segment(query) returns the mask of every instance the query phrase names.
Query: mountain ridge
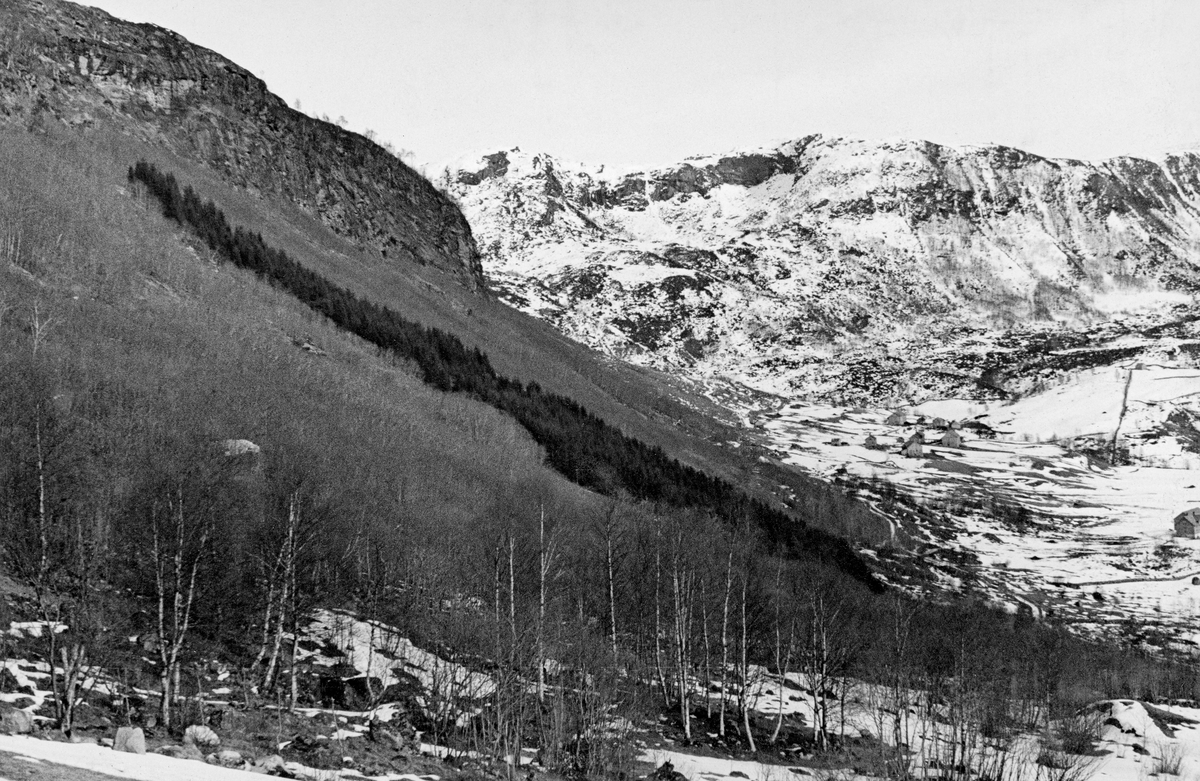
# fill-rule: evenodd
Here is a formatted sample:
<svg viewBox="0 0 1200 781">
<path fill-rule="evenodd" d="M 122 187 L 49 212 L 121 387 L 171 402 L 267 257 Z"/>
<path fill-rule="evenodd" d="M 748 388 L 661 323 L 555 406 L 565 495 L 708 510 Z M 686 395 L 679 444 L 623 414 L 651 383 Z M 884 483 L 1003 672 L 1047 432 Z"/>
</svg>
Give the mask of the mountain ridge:
<svg viewBox="0 0 1200 781">
<path fill-rule="evenodd" d="M 0 11 L 0 121 L 34 126 L 46 117 L 85 129 L 98 125 L 117 128 L 209 166 L 238 187 L 280 194 L 365 250 L 388 259 L 431 265 L 452 273 L 469 288 L 483 291 L 478 252 L 468 223 L 454 205 L 414 171 L 370 140 L 292 109 L 258 77 L 224 57 L 157 25 L 127 23 L 97 9 L 57 0 L 15 0 Z"/>
<path fill-rule="evenodd" d="M 444 171 L 438 183 L 454 195 L 473 222 L 491 281 L 512 304 L 549 320 L 575 338 L 633 362 L 737 379 L 760 390 L 788 395 L 847 391 L 820 381 L 814 361 L 904 336 L 909 341 L 890 352 L 928 352 L 948 340 L 945 329 L 1010 328 L 1028 319 L 1048 325 L 1101 318 L 1112 308 L 1184 303 L 1200 286 L 1200 154 L 1164 154 L 1161 164 L 1129 156 L 1097 164 L 1045 158 L 1008 147 L 946 147 L 922 141 L 870 142 L 813 135 L 782 144 L 725 155 L 695 156 L 674 166 L 610 177 L 600 166 L 573 166 L 549 155 L 511 150 L 462 161 Z"/>
</svg>

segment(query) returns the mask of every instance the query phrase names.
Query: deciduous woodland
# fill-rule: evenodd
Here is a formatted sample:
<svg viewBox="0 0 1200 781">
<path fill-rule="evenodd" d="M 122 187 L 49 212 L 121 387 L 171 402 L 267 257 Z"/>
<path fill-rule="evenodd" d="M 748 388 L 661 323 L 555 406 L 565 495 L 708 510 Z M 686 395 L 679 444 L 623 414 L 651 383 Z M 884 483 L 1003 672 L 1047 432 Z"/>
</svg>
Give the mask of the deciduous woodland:
<svg viewBox="0 0 1200 781">
<path fill-rule="evenodd" d="M 80 676 L 93 664 L 151 694 L 127 699 L 124 717 L 176 732 L 204 717 L 194 692 L 200 669 L 215 659 L 228 666 L 245 706 L 329 705 L 329 693 L 300 655 L 298 631 L 316 608 L 344 609 L 388 624 L 448 660 L 491 675 L 497 687 L 472 708 L 446 708 L 370 678 L 360 682 L 364 702 L 405 702 L 415 723 L 437 741 L 503 757 L 534 746 L 546 768 L 593 777 L 629 770 L 629 729 L 659 726 L 681 740 L 764 752 L 800 745 L 822 753 L 849 750 L 831 715 L 850 695 L 848 679 L 875 683 L 883 712 L 907 713 L 914 692 L 947 705 L 967 753 L 978 739 L 1002 740 L 1105 696 L 1190 697 L 1197 693 L 1193 667 L 1078 638 L 1023 613 L 1010 615 L 966 599 L 947 606 L 920 602 L 881 587 L 848 542 L 781 513 L 617 430 L 567 398 L 497 374 L 483 352 L 345 289 L 270 246 L 251 227 L 231 226 L 218 207 L 147 163 L 129 171 L 74 142 L 10 132 L 0 147 L 0 406 L 0 545 L 12 595 L 4 616 L 68 626 L 35 642 L 62 670 L 51 678 L 61 727 L 72 730 Z M 822 704 L 815 724 L 761 715 L 749 692 L 767 674 L 797 674 Z M 902 748 L 879 742 L 880 761 L 898 760 Z"/>
</svg>

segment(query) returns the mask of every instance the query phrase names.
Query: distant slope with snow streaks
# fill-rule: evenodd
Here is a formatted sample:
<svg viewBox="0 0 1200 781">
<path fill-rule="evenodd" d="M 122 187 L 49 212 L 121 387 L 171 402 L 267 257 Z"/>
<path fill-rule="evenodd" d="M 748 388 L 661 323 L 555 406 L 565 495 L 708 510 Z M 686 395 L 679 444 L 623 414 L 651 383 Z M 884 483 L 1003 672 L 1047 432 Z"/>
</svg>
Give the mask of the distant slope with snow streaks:
<svg viewBox="0 0 1200 781">
<path fill-rule="evenodd" d="M 1104 320 L 1116 310 L 1185 309 L 1200 286 L 1200 154 L 1167 155 L 1157 162 L 1125 157 L 1099 163 L 1044 158 L 1009 148 L 992 146 L 954 148 L 916 141 L 878 142 L 811 136 L 777 146 L 702 158 L 649 172 L 620 174 L 514 149 L 464 158 L 444 168 L 440 183 L 456 198 L 471 221 L 491 283 L 508 302 L 547 319 L 576 339 L 632 362 L 685 371 L 699 378 L 720 375 L 772 393 L 854 401 L 900 401 L 976 389 L 987 362 L 961 357 L 981 353 L 960 331 L 964 328 L 1000 332 L 1027 321 L 1074 324 Z M 949 343 L 959 348 L 951 361 L 937 355 Z"/>
</svg>

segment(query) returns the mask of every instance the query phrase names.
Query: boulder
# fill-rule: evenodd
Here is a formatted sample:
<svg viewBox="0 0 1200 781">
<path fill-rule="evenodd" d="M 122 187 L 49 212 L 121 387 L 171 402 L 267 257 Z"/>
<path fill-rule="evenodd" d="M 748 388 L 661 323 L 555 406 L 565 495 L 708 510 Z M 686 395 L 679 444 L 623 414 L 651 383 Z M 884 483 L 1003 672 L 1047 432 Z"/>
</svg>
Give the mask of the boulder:
<svg viewBox="0 0 1200 781">
<path fill-rule="evenodd" d="M 225 455 L 232 457 L 247 455 L 256 455 L 261 452 L 261 448 L 255 443 L 249 440 L 243 439 L 228 439 L 221 442 Z"/>
<path fill-rule="evenodd" d="M 0 732 L 7 734 L 27 734 L 33 731 L 34 724 L 32 716 L 26 711 L 4 703 L 0 709 Z"/>
<path fill-rule="evenodd" d="M 215 753 L 216 764 L 229 768 L 240 768 L 243 764 L 243 759 L 241 755 L 238 751 L 226 749 Z"/>
<path fill-rule="evenodd" d="M 267 773 L 277 773 L 285 771 L 285 761 L 279 754 L 273 754 L 258 759 L 254 765 L 255 768 Z"/>
<path fill-rule="evenodd" d="M 173 758 L 200 761 L 204 761 L 204 755 L 195 745 L 189 744 L 177 746 L 173 745 L 163 746 L 157 749 L 157 753 Z"/>
<path fill-rule="evenodd" d="M 146 754 L 146 746 L 144 733 L 141 728 L 124 726 L 117 729 L 113 744 L 113 750 L 130 753 L 141 754 Z"/>
<path fill-rule="evenodd" d="M 192 745 L 204 752 L 210 752 L 215 749 L 220 745 L 220 738 L 212 729 L 204 725 L 192 725 L 187 727 L 184 733 L 183 742 L 186 745 Z"/>
</svg>

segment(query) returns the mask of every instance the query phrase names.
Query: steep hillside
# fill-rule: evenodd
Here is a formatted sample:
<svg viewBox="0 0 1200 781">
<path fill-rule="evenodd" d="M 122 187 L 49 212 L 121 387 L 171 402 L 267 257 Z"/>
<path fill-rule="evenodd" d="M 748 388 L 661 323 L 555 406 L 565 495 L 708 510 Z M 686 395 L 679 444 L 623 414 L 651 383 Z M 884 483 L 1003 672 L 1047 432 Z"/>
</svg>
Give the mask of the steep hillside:
<svg viewBox="0 0 1200 781">
<path fill-rule="evenodd" d="M 810 513 L 842 503 L 819 485 L 759 464 L 756 449 L 730 450 L 722 444 L 738 439 L 729 414 L 674 378 L 625 366 L 595 354 L 542 323 L 496 302 L 485 290 L 471 229 L 456 206 L 421 176 L 369 140 L 294 111 L 243 68 L 162 28 L 123 22 L 100 11 L 57 0 L 22 0 L 0 6 L 0 122 L 55 137 L 63 126 L 90 145 L 111 173 L 143 158 L 178 173 L 204 195 L 216 198 L 235 223 L 256 226 L 272 245 L 305 259 L 315 270 L 360 295 L 393 308 L 422 325 L 443 329 L 486 353 L 499 372 L 567 396 L 630 435 L 662 448 L 674 458 L 742 485 L 761 496 L 782 492 L 793 506 Z M 840 532 L 877 533 L 881 525 L 863 507 L 821 511 Z M 313 224 L 314 220 L 347 241 L 339 241 Z"/>
<path fill-rule="evenodd" d="M 976 388 L 986 366 L 979 358 L 978 329 L 1002 331 L 1032 319 L 1049 328 L 1104 319 L 1114 311 L 1185 305 L 1200 286 L 1200 154 L 1168 155 L 1158 162 L 1123 157 L 1097 164 L 1043 158 L 1004 147 L 948 148 L 925 142 L 876 143 L 812 135 L 780 146 L 685 161 L 677 166 L 641 173 L 617 174 L 515 149 L 459 160 L 440 174 L 474 224 L 489 277 L 509 302 L 554 323 L 567 334 L 632 362 L 659 367 L 681 367 L 694 377 L 727 376 L 767 392 L 853 401 L 895 401 Z"/>
<path fill-rule="evenodd" d="M 421 177 L 379 146 L 362 137 L 291 109 L 257 77 L 221 56 L 158 26 L 122 22 L 99 10 L 56 0 L 13 0 L 0 9 L 0 120 L 25 125 L 53 119 L 74 126 L 115 128 L 204 164 L 235 185 L 284 197 L 358 245 L 391 259 L 427 264 L 453 271 L 461 283 L 476 289 L 482 282 L 479 259 L 470 228 L 456 207 Z"/>
</svg>

